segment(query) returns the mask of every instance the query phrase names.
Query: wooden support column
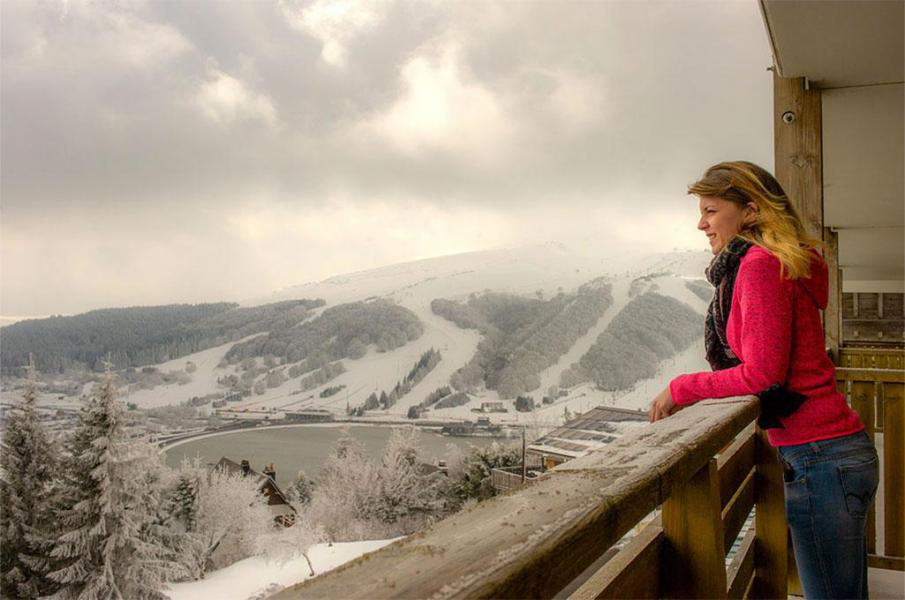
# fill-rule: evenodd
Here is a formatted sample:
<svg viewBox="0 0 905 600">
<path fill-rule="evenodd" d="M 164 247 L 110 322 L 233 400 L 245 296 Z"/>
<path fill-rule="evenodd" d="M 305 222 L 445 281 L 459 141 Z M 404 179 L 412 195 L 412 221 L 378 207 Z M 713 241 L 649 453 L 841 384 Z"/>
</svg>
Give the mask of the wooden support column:
<svg viewBox="0 0 905 600">
<path fill-rule="evenodd" d="M 891 557 L 905 557 L 905 481 L 905 408 L 905 384 L 888 382 L 883 384 L 884 394 L 884 475 L 885 500 L 884 504 L 885 522 L 885 534 L 884 555 Z"/>
<path fill-rule="evenodd" d="M 788 598 L 788 571 L 789 567 L 788 550 L 788 528 L 785 516 L 783 470 L 775 449 L 770 445 L 765 432 L 757 427 L 756 451 L 755 502 L 755 570 L 756 574 L 752 596 L 758 598 Z"/>
<path fill-rule="evenodd" d="M 818 89 L 805 89 L 805 78 L 781 78 L 774 71 L 774 147 L 775 175 L 791 201 L 810 236 L 818 240 L 823 240 L 823 228 L 821 96 Z"/>
<path fill-rule="evenodd" d="M 672 493 L 662 506 L 662 524 L 667 544 L 667 567 L 661 570 L 660 590 L 666 598 L 726 598 L 727 591 L 723 527 L 721 515 L 720 485 L 716 459 L 711 459 L 686 485 Z"/>
<path fill-rule="evenodd" d="M 825 246 L 824 257 L 827 263 L 828 269 L 829 296 L 828 303 L 824 316 L 825 343 L 834 364 L 839 366 L 839 349 L 842 343 L 841 315 L 842 311 L 842 286 L 841 271 L 838 265 L 838 233 L 828 228 L 823 228 L 823 239 Z"/>
<path fill-rule="evenodd" d="M 877 384 L 873 381 L 854 381 L 852 385 L 851 406 L 859 415 L 865 426 L 865 431 L 873 442 L 875 434 L 875 413 Z M 869 554 L 876 554 L 876 503 L 872 503 L 867 519 L 867 542 Z"/>
</svg>

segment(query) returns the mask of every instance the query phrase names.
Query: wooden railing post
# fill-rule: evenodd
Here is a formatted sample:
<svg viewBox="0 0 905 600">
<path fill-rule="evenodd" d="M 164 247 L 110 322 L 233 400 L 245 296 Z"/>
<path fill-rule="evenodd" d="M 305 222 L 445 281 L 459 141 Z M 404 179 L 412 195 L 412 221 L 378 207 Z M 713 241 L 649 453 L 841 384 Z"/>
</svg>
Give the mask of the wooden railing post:
<svg viewBox="0 0 905 600">
<path fill-rule="evenodd" d="M 727 589 L 719 478 L 716 459 L 710 459 L 706 465 L 696 473 L 686 485 L 672 493 L 662 506 L 662 522 L 668 550 L 666 564 L 660 573 L 661 590 L 666 598 L 725 598 Z"/>
<path fill-rule="evenodd" d="M 755 552 L 755 566 L 756 574 L 752 596 L 759 598 L 786 598 L 788 594 L 788 528 L 785 516 L 783 476 L 783 470 L 775 449 L 770 445 L 765 432 L 758 427 L 756 445 L 755 509 L 755 527 L 756 531 Z"/>
<path fill-rule="evenodd" d="M 852 389 L 851 398 L 851 406 L 859 415 L 865 427 L 865 431 L 873 442 L 875 434 L 875 405 L 877 384 L 873 381 L 854 381 L 851 385 Z M 867 538 L 868 554 L 876 554 L 876 515 L 875 504 L 872 504 L 869 510 L 867 521 Z"/>
<path fill-rule="evenodd" d="M 884 555 L 892 557 L 905 557 L 905 500 L 903 479 L 905 468 L 905 399 L 903 395 L 905 384 L 899 383 L 887 382 L 883 384 L 884 424 L 884 486 L 885 490 L 884 507 L 885 518 Z"/>
</svg>

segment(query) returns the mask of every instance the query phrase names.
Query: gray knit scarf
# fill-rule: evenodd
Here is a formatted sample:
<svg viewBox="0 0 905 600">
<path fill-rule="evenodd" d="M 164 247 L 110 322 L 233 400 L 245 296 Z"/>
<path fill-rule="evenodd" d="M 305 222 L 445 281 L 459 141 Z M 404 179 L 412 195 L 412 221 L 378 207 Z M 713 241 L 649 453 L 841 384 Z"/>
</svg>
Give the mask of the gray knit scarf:
<svg viewBox="0 0 905 600">
<path fill-rule="evenodd" d="M 705 340 L 706 358 L 713 371 L 721 370 L 737 366 L 741 362 L 730 348 L 727 341 L 726 328 L 731 306 L 735 281 L 741 260 L 753 243 L 736 236 L 714 257 L 705 271 L 706 278 L 714 287 L 714 294 L 708 308 L 705 323 Z"/>
</svg>

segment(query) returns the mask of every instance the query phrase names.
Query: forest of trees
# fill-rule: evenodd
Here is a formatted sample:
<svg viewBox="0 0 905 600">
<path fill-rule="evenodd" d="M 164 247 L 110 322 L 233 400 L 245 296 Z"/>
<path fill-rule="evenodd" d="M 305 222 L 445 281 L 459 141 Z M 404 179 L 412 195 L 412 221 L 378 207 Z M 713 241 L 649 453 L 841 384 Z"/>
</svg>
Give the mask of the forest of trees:
<svg viewBox="0 0 905 600">
<path fill-rule="evenodd" d="M 708 302 L 713 298 L 714 289 L 707 280 L 686 280 L 685 283 L 686 287 L 704 301 Z"/>
<path fill-rule="evenodd" d="M 0 524 L 4 539 L 0 549 L 0 597 L 32 599 L 40 597 L 165 599 L 167 583 L 205 578 L 211 571 L 256 554 L 280 561 L 306 551 L 315 542 L 381 539 L 410 534 L 476 500 L 496 495 L 489 476 L 492 468 L 518 464 L 518 449 L 494 445 L 465 453 L 449 445 L 445 472 L 427 466 L 421 457 L 417 429 L 395 429 L 381 457 L 369 458 L 360 443 L 347 435 L 338 441 L 314 483 L 301 474 L 288 493 L 297 515 L 294 527 L 277 527 L 256 478 L 203 465 L 200 459 L 184 461 L 178 469 L 169 469 L 117 397 L 112 373 L 108 370 L 82 409 L 73 427 L 58 440 L 46 430 L 36 408 L 37 383 L 32 371 L 20 402 L 8 412 L 0 457 Z"/>
<path fill-rule="evenodd" d="M 296 363 L 317 354 L 332 361 L 347 358 L 355 359 L 363 356 L 368 346 L 374 343 L 379 353 L 392 350 L 420 337 L 423 332 L 423 326 L 415 314 L 408 309 L 383 300 L 376 300 L 371 302 L 355 302 L 340 305 L 326 309 L 318 317 L 293 328 L 274 329 L 268 334 L 235 345 L 226 353 L 226 360 L 230 363 L 237 363 L 247 358 L 269 355 L 282 358 L 285 363 Z"/>
<path fill-rule="evenodd" d="M 323 305 L 325 301 L 301 299 L 243 308 L 234 303 L 182 304 L 161 306 L 103 309 L 68 317 L 59 316 L 18 322 L 2 328 L 3 343 L 0 347 L 0 363 L 3 375 L 22 376 L 29 354 L 33 352 L 38 370 L 44 373 L 61 373 L 68 368 L 100 370 L 103 362 L 108 361 L 117 369 L 157 364 L 261 332 L 289 329 L 308 318 L 310 310 Z"/>
<path fill-rule="evenodd" d="M 410 392 L 412 388 L 420 382 L 427 374 L 431 372 L 442 359 L 441 353 L 432 347 L 424 352 L 401 381 L 398 381 L 391 392 L 381 391 L 379 397 L 375 391 L 368 397 L 363 405 L 347 409 L 348 414 L 356 416 L 363 416 L 367 410 L 373 410 L 379 408 L 386 410 L 395 405 L 397 401 Z"/>
<path fill-rule="evenodd" d="M 638 381 L 655 375 L 659 362 L 687 348 L 703 334 L 702 317 L 687 305 L 673 298 L 649 292 L 633 298 L 617 315 L 585 355 L 562 374 L 560 386 L 570 387 L 589 380 L 594 381 L 599 388 L 605 390 L 625 390 Z"/>
<path fill-rule="evenodd" d="M 477 328 L 483 335 L 476 353 L 469 363 L 454 373 L 449 382 L 457 391 L 471 391 L 483 384 L 489 389 L 497 390 L 501 398 L 511 399 L 540 387 L 540 372 L 553 365 L 597 322 L 612 303 L 611 286 L 601 280 L 595 280 L 580 287 L 576 294 L 568 295 L 562 293 L 548 300 L 495 293 L 473 296 L 465 303 L 437 299 L 430 304 L 433 312 L 465 328 Z"/>
<path fill-rule="evenodd" d="M 318 387 L 334 379 L 340 375 L 347 372 L 341 360 L 325 365 L 313 373 L 302 378 L 301 383 L 301 391 L 309 391 Z"/>
</svg>

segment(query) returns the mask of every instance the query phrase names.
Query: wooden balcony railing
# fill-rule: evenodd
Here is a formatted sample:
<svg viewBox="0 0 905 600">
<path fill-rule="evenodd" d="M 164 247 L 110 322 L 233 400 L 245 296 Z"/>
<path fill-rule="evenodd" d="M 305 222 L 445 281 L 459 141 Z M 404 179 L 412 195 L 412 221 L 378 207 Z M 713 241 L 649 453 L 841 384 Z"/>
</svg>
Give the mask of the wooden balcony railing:
<svg viewBox="0 0 905 600">
<path fill-rule="evenodd" d="M 877 500 L 868 515 L 868 553 L 871 566 L 889 569 L 905 570 L 905 430 L 905 370 L 898 368 L 840 368 L 836 370 L 837 384 L 840 391 L 847 396 L 852 407 L 859 413 L 868 433 L 880 450 L 882 465 L 880 487 Z M 902 350 L 882 352 L 880 356 L 884 364 L 902 364 Z M 882 519 L 878 519 L 877 510 L 881 511 Z M 871 359 L 870 364 L 877 364 L 876 360 Z"/>
<path fill-rule="evenodd" d="M 788 574 L 787 528 L 784 516 L 782 472 L 775 453 L 752 423 L 759 413 L 756 400 L 750 397 L 704 401 L 614 442 L 599 451 L 556 467 L 544 477 L 514 492 L 492 498 L 340 568 L 280 592 L 275 598 L 550 598 L 558 595 L 576 598 L 636 597 L 786 597 Z M 756 522 L 739 543 L 737 537 L 753 508 Z M 642 525 L 659 506 L 663 511 L 642 529 Z M 628 532 L 640 529 L 639 533 L 620 546 Z M 727 568 L 727 551 L 734 546 L 734 555 Z"/>
<path fill-rule="evenodd" d="M 845 368 L 868 368 L 891 369 L 905 369 L 905 351 L 901 348 L 855 347 L 843 346 L 839 351 L 838 367 Z"/>
</svg>

